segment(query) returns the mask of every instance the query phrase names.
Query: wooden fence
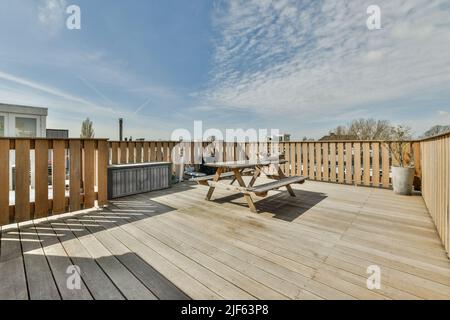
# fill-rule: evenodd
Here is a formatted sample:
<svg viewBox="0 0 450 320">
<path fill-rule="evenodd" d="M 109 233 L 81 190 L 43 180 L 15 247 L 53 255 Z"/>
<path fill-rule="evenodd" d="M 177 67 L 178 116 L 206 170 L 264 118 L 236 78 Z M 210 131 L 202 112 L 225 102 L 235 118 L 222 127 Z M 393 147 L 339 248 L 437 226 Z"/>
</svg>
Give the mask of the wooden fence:
<svg viewBox="0 0 450 320">
<path fill-rule="evenodd" d="M 76 139 L 68 139 L 58 140 L 38 138 L 29 139 L 21 138 L 0 138 L 0 225 L 45 217 L 56 214 L 94 207 L 96 199 L 99 205 L 104 205 L 107 201 L 107 183 L 108 145 L 106 139 L 90 139 L 86 140 Z"/>
<path fill-rule="evenodd" d="M 365 141 L 301 142 L 261 143 L 215 142 L 211 144 L 206 143 L 186 142 L 177 143 L 172 141 L 147 141 L 143 142 L 110 142 L 111 155 L 110 160 L 112 164 L 138 163 L 150 161 L 171 161 L 173 149 L 180 155 L 180 149 L 183 149 L 185 163 L 201 163 L 202 154 L 214 154 L 217 161 L 255 159 L 259 153 L 268 153 L 272 154 L 283 153 L 288 162 L 282 166 L 284 173 L 293 176 L 306 176 L 312 180 L 387 188 L 391 188 L 391 166 L 396 164 L 386 144 L 381 141 Z M 416 176 L 420 178 L 420 142 L 411 141 L 406 149 L 413 155 L 416 168 Z"/>
<path fill-rule="evenodd" d="M 420 142 L 422 171 L 422 195 L 429 212 L 436 226 L 437 230 L 446 250 L 450 258 L 450 133 L 424 140 Z"/>
</svg>

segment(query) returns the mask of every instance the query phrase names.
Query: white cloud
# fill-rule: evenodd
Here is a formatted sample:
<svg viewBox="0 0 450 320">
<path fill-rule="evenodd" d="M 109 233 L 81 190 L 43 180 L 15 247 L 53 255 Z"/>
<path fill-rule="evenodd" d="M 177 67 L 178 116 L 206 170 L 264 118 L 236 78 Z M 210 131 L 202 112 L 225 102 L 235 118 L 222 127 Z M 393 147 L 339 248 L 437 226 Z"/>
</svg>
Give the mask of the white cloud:
<svg viewBox="0 0 450 320">
<path fill-rule="evenodd" d="M 450 82 L 450 11 L 444 0 L 417 0 L 413 1 L 385 0 L 377 1 L 382 13 L 382 30 L 368 30 L 366 26 L 366 10 L 371 1 L 289 1 L 233 0 L 226 3 L 220 2 L 216 7 L 214 22 L 221 35 L 216 41 L 213 76 L 213 84 L 204 94 L 205 104 L 219 105 L 270 114 L 284 112 L 295 117 L 308 117 L 329 116 L 364 106 L 396 100 L 412 95 L 438 89 L 449 88 Z"/>
<path fill-rule="evenodd" d="M 65 27 L 65 11 L 67 7 L 67 2 L 64 0 L 44 0 L 38 7 L 38 19 L 41 24 L 46 27 L 47 31 L 51 34 L 56 34 L 60 30 Z"/>
<path fill-rule="evenodd" d="M 450 113 L 448 111 L 440 110 L 439 109 L 438 114 L 439 116 L 444 117 L 449 117 Z"/>
<path fill-rule="evenodd" d="M 87 107 L 92 108 L 105 112 L 105 111 L 109 112 L 113 111 L 110 109 L 101 107 L 94 104 L 80 97 L 73 95 L 62 90 L 45 85 L 20 77 L 4 72 L 0 70 L 0 80 L 4 80 L 39 91 L 43 93 L 49 94 L 67 100 L 78 103 Z"/>
</svg>

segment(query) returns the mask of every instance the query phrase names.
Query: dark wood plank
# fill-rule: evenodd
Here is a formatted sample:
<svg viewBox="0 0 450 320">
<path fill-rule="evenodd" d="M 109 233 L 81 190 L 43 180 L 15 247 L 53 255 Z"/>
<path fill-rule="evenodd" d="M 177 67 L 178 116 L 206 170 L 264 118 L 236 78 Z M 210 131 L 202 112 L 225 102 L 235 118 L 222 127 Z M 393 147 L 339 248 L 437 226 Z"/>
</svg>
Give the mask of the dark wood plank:
<svg viewBox="0 0 450 320">
<path fill-rule="evenodd" d="M 124 244 L 114 237 L 111 233 L 107 231 L 110 227 L 104 222 L 96 221 L 96 218 L 88 217 L 83 222 L 92 235 L 116 258 L 149 290 L 159 299 L 166 300 L 185 300 L 189 298 L 186 295 L 152 267 L 133 252 L 128 249 Z M 106 211 L 105 214 L 110 214 L 111 212 Z"/>
<path fill-rule="evenodd" d="M 0 226 L 10 223 L 9 216 L 9 176 L 10 172 L 9 167 L 9 155 L 10 141 L 7 139 L 0 139 Z"/>
<path fill-rule="evenodd" d="M 34 218 L 40 218 L 48 216 L 48 210 L 49 212 L 48 203 L 48 140 L 36 140 L 35 143 L 35 207 Z"/>
<path fill-rule="evenodd" d="M 124 298 L 118 289 L 104 272 L 85 248 L 80 241 L 66 225 L 64 220 L 60 219 L 54 225 L 54 221 L 49 221 L 66 253 L 67 253 L 74 265 L 79 267 L 81 271 L 81 276 L 89 291 L 96 300 L 123 300 Z"/>
<path fill-rule="evenodd" d="M 28 226 L 20 228 L 20 234 L 25 268 L 29 294 L 31 300 L 59 300 L 60 296 L 50 268 L 41 245 L 35 226 L 32 224 Z"/>
<path fill-rule="evenodd" d="M 1 232 L 0 233 L 1 240 L 0 251 L 0 300 L 21 300 L 28 299 L 28 294 L 25 273 L 21 248 L 19 234 L 16 224 L 16 226 L 5 231 L 5 227 L 0 227 Z"/>
<path fill-rule="evenodd" d="M 92 300 L 92 296 L 86 286 L 85 282 L 82 280 L 80 283 L 80 288 L 72 288 L 68 287 L 67 282 L 69 276 L 74 276 L 74 273 L 70 273 L 75 264 L 70 258 L 59 240 L 49 221 L 46 220 L 39 223 L 40 224 L 35 224 L 36 230 L 44 252 L 46 256 L 53 276 L 59 292 L 63 300 Z M 63 230 L 57 230 L 57 232 L 64 232 L 64 228 Z"/>
<path fill-rule="evenodd" d="M 107 182 L 108 184 L 107 178 L 108 156 L 108 148 L 107 141 L 99 141 L 98 144 L 98 205 L 103 206 L 107 204 Z"/>
<path fill-rule="evenodd" d="M 80 210 L 80 186 L 81 164 L 81 147 L 80 140 L 70 140 L 69 144 L 70 154 L 70 170 L 69 193 L 69 198 L 70 196 L 69 203 L 70 211 L 75 211 Z"/>
<path fill-rule="evenodd" d="M 16 178 L 15 199 L 15 222 L 21 222 L 26 221 L 31 219 L 30 208 L 30 140 L 24 139 L 18 139 L 15 143 L 16 150 L 15 169 Z"/>
<path fill-rule="evenodd" d="M 83 185 L 84 195 L 84 208 L 90 208 L 94 207 L 95 197 L 94 187 L 95 179 L 95 141 L 91 140 L 84 141 L 84 181 Z"/>
<path fill-rule="evenodd" d="M 65 140 L 53 140 L 53 167 L 52 171 L 53 179 L 53 206 L 52 210 L 53 214 L 63 213 L 65 210 L 65 193 L 66 189 L 65 184 L 66 169 L 65 164 Z"/>
<path fill-rule="evenodd" d="M 104 272 L 125 297 L 127 300 L 153 300 L 157 299 L 155 295 L 142 284 L 113 253 L 108 250 L 89 230 L 88 226 L 95 224 L 95 222 L 89 218 L 89 215 L 81 217 L 75 216 L 66 220 L 66 225 L 74 234 Z M 97 230 L 97 232 L 101 232 L 101 230 Z"/>
</svg>

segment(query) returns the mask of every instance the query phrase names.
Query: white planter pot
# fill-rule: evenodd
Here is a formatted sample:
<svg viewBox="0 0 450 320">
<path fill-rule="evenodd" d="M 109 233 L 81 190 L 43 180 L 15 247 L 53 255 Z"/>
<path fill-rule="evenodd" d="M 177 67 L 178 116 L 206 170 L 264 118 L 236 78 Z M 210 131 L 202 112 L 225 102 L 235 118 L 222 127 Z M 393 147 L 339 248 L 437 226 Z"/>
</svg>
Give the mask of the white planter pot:
<svg viewBox="0 0 450 320">
<path fill-rule="evenodd" d="M 412 167 L 392 167 L 392 179 L 394 192 L 398 194 L 405 195 L 411 195 L 414 177 L 415 169 Z"/>
</svg>

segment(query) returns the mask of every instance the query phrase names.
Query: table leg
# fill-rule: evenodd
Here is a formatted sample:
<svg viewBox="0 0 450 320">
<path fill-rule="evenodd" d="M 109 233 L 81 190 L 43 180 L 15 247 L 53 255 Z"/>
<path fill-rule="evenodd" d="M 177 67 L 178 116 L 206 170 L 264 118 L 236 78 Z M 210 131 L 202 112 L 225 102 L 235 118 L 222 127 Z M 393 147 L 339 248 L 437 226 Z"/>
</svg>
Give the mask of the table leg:
<svg viewBox="0 0 450 320">
<path fill-rule="evenodd" d="M 254 204 L 250 194 L 248 193 L 244 193 L 244 197 L 246 200 L 251 211 L 255 213 L 257 212 L 256 208 Z M 245 188 L 246 186 L 239 171 L 240 170 L 234 169 L 235 177 L 235 178 L 238 182 L 240 186 Z"/>
<path fill-rule="evenodd" d="M 292 197 L 295 197 L 296 196 L 291 186 L 290 185 L 286 185 L 286 188 L 289 193 Z M 278 166 L 278 176 L 279 174 L 280 178 L 284 178 L 286 177 L 282 170 L 280 166 Z"/>
<path fill-rule="evenodd" d="M 230 184 L 231 186 L 236 180 L 236 178 L 233 178 Z M 242 173 L 244 170 L 243 168 L 240 172 Z"/>
<path fill-rule="evenodd" d="M 260 176 L 261 173 L 261 169 L 258 165 L 255 169 L 254 175 L 253 176 L 249 184 L 249 187 L 253 187 L 254 183 L 255 183 L 257 178 Z"/>
<path fill-rule="evenodd" d="M 214 178 L 213 181 L 216 182 L 220 180 L 220 177 L 223 169 L 220 166 L 217 170 Z M 206 199 L 206 200 L 210 200 L 215 189 L 215 187 L 210 187 L 207 194 Z"/>
</svg>

